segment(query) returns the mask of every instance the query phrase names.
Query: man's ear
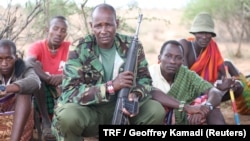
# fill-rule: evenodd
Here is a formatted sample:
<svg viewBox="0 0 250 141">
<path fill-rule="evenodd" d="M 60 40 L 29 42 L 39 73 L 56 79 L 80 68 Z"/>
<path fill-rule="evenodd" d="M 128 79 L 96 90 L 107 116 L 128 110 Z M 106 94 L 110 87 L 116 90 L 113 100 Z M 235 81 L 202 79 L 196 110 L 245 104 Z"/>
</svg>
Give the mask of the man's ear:
<svg viewBox="0 0 250 141">
<path fill-rule="evenodd" d="M 158 55 L 158 64 L 162 63 L 161 62 L 161 55 Z"/>
<path fill-rule="evenodd" d="M 23 60 L 24 56 L 24 51 L 18 50 L 16 51 L 16 55 L 13 55 L 17 58 L 22 58 Z"/>
<path fill-rule="evenodd" d="M 45 31 L 48 35 L 49 31 L 49 27 L 45 27 Z"/>
<path fill-rule="evenodd" d="M 17 58 L 21 58 L 16 54 L 12 56 L 14 56 L 14 59 L 15 61 L 19 59 Z"/>
<path fill-rule="evenodd" d="M 89 22 L 89 25 L 91 29 L 92 27 L 92 22 Z"/>
<path fill-rule="evenodd" d="M 116 21 L 117 29 L 119 26 L 120 20 L 118 19 L 116 19 Z"/>
<path fill-rule="evenodd" d="M 89 22 L 89 25 L 92 32 L 93 32 L 93 27 L 92 29 L 93 23 L 91 22 Z"/>
</svg>

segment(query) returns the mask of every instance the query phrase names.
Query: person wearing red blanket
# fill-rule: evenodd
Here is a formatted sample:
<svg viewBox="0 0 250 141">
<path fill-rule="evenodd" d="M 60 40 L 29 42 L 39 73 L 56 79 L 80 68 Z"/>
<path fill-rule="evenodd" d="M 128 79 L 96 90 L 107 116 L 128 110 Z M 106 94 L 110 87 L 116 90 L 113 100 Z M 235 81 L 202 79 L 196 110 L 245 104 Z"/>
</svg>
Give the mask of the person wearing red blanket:
<svg viewBox="0 0 250 141">
<path fill-rule="evenodd" d="M 186 39 L 181 39 L 179 42 L 183 45 L 184 49 L 184 64 L 190 69 L 194 71 L 206 80 L 215 85 L 217 88 L 226 93 L 223 97 L 221 101 L 226 101 L 230 99 L 229 93 L 229 89 L 233 87 L 235 98 L 242 94 L 243 88 L 242 83 L 233 77 L 229 78 L 226 78 L 226 74 L 224 60 L 218 47 L 217 43 L 213 37 L 216 37 L 216 33 L 214 31 L 214 22 L 210 14 L 206 12 L 202 12 L 197 15 L 194 19 L 193 23 L 189 32 L 194 35 L 194 37 L 190 37 Z M 217 109 L 210 112 L 207 120 L 208 124 L 226 124 L 223 116 L 219 108 L 215 108 Z M 192 103 L 195 105 L 206 101 L 206 97 L 199 97 Z"/>
</svg>

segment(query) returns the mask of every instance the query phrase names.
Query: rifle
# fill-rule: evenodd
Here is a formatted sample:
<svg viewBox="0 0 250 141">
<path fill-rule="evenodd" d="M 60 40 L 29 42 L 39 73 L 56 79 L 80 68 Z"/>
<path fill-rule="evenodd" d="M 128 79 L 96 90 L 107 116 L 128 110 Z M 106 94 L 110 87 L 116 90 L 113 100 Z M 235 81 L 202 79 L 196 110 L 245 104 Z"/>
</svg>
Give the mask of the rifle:
<svg viewBox="0 0 250 141">
<path fill-rule="evenodd" d="M 171 107 L 165 117 L 165 124 L 168 125 L 172 125 L 172 117 L 174 108 L 173 110 Z"/>
<path fill-rule="evenodd" d="M 126 109 L 129 108 L 128 110 L 134 112 L 138 107 L 138 101 L 134 101 L 131 103 L 127 101 L 128 97 L 128 95 L 130 92 L 130 88 L 123 88 L 119 91 L 116 103 L 116 105 L 112 121 L 112 124 L 117 125 L 125 125 L 129 124 L 129 121 L 127 116 L 123 114 L 122 109 L 123 107 L 127 105 Z M 138 37 L 139 29 L 142 18 L 142 14 L 140 14 L 138 18 L 138 24 L 135 35 L 133 38 L 132 42 L 128 51 L 127 58 L 126 63 L 125 61 L 124 71 L 129 71 L 134 72 L 135 66 L 137 61 L 138 43 Z"/>
</svg>

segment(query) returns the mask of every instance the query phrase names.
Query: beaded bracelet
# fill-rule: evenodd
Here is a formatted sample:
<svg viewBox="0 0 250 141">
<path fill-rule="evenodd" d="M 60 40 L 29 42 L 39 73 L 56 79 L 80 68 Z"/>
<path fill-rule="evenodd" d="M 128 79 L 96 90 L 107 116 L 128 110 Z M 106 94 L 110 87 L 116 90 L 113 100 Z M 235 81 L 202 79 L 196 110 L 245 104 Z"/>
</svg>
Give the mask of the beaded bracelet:
<svg viewBox="0 0 250 141">
<path fill-rule="evenodd" d="M 109 94 L 114 94 L 115 90 L 114 92 L 114 89 L 112 81 L 109 81 L 105 84 L 107 85 L 107 89 Z"/>
</svg>

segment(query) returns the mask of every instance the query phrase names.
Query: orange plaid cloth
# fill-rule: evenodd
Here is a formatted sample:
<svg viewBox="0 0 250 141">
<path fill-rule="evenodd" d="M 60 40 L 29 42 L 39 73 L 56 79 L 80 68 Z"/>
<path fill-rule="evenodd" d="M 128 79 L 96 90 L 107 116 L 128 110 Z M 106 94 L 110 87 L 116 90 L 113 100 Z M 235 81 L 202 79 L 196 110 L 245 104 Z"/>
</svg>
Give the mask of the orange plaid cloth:
<svg viewBox="0 0 250 141">
<path fill-rule="evenodd" d="M 219 69 L 223 64 L 224 66 L 224 61 L 223 57 L 222 57 L 216 42 L 212 39 L 211 40 L 207 47 L 197 59 L 195 63 L 191 66 L 190 70 L 192 70 L 196 72 L 198 74 L 204 79 L 212 83 L 213 83 L 217 80 L 218 76 Z M 190 41 L 194 40 L 194 38 L 188 38 L 189 42 Z"/>
</svg>

